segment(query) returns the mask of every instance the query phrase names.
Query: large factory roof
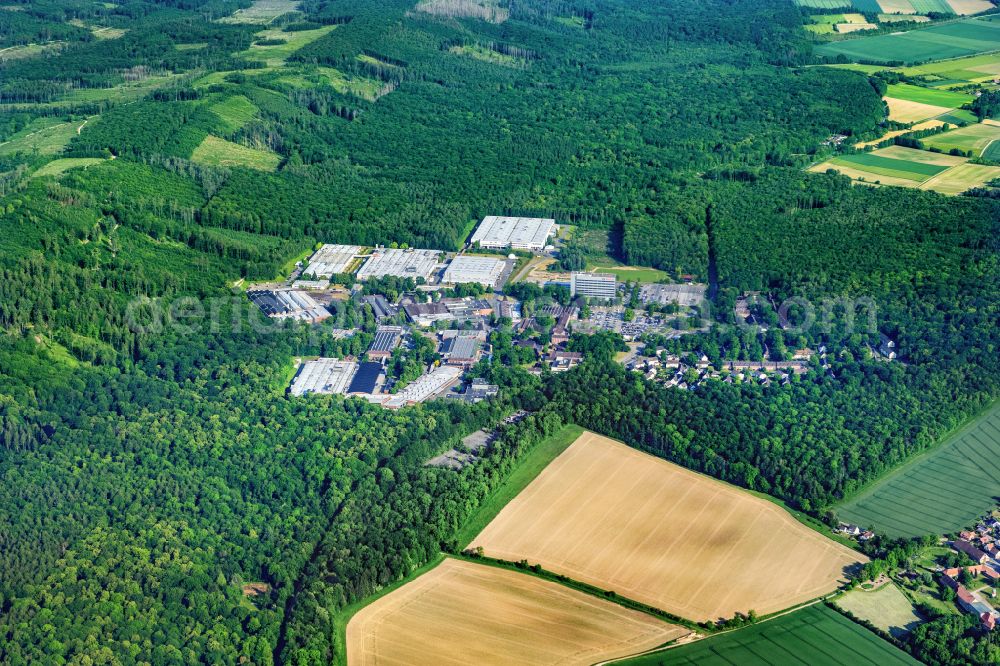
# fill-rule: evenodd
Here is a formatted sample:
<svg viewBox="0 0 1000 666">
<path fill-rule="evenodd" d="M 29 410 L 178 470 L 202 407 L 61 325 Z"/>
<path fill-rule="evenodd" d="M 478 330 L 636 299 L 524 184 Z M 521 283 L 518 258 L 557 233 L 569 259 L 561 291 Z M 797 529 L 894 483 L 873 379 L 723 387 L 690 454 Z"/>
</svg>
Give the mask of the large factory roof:
<svg viewBox="0 0 1000 666">
<path fill-rule="evenodd" d="M 478 283 L 488 287 L 495 287 L 506 267 L 506 262 L 501 259 L 471 255 L 460 255 L 453 260 L 445 271 L 442 282 L 450 284 L 467 283 Z"/>
<path fill-rule="evenodd" d="M 422 276 L 425 280 L 430 278 L 437 266 L 439 252 L 435 250 L 409 249 L 375 249 L 357 273 L 357 279 L 362 280 L 374 277 L 394 276 L 404 278 L 409 277 L 415 279 Z"/>
<path fill-rule="evenodd" d="M 554 219 L 542 218 L 487 216 L 481 222 L 471 238 L 471 243 L 478 243 L 480 247 L 489 248 L 503 248 L 510 247 L 515 249 L 540 250 L 546 246 L 548 237 L 552 234 L 555 223 Z"/>
<path fill-rule="evenodd" d="M 325 244 L 310 257 L 304 274 L 328 278 L 337 274 L 345 273 L 354 259 L 360 252 L 361 248 L 357 246 L 347 245 Z"/>
<path fill-rule="evenodd" d="M 306 393 L 335 394 L 341 394 L 345 393 L 358 368 L 358 364 L 352 361 L 348 361 L 331 358 L 321 358 L 305 362 L 294 379 L 290 388 L 290 394 L 300 396 Z"/>
</svg>

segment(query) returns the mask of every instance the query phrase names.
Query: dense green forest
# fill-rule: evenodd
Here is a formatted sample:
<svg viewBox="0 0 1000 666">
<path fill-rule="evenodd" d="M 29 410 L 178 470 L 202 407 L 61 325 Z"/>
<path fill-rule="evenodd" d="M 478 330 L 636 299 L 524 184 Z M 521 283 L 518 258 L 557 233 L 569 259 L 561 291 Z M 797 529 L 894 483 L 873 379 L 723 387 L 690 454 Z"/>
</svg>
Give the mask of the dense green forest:
<svg viewBox="0 0 1000 666">
<path fill-rule="evenodd" d="M 335 614 L 450 548 L 456 530 L 535 442 L 571 420 L 692 467 L 816 512 L 916 452 L 997 395 L 1000 203 L 989 199 L 851 186 L 845 177 L 801 173 L 831 134 L 872 137 L 885 116 L 877 85 L 860 73 L 814 67 L 800 10 L 785 0 L 510 0 L 504 23 L 430 15 L 401 0 L 309 0 L 268 26 L 219 20 L 252 3 L 240 0 L 133 0 L 114 5 L 76 0 L 12 0 L 0 13 L 0 47 L 44 46 L 0 62 L 0 566 L 0 663 L 180 663 L 325 664 L 340 651 Z M 523 357 L 507 330 L 496 333 L 497 355 L 477 371 L 505 387 L 499 400 L 472 406 L 449 400 L 394 412 L 335 396 L 291 400 L 283 394 L 295 356 L 360 354 L 376 326 L 371 311 L 348 302 L 339 313 L 362 333 L 336 341 L 328 324 L 257 327 L 238 281 L 274 278 L 318 241 L 456 248 L 478 216 L 503 212 L 545 215 L 612 235 L 621 260 L 713 281 L 716 329 L 669 344 L 721 359 L 762 355 L 761 339 L 732 328 L 731 307 L 742 290 L 761 290 L 776 299 L 871 299 L 879 330 L 848 330 L 843 316 L 803 333 L 769 332 L 768 350 L 821 343 L 845 352 L 786 386 L 708 385 L 696 392 L 669 391 L 627 373 L 609 358 L 618 340 L 573 338 L 591 360 L 573 372 L 536 379 L 512 367 Z M 508 427 L 482 460 L 458 473 L 420 465 L 478 428 L 494 425 L 517 407 L 535 415 Z M 212 166 L 197 152 L 207 136 L 275 153 L 275 169 Z M 877 363 L 863 353 L 882 331 L 896 339 L 907 364 Z M 52 178 L 33 174 L 55 157 L 103 160 Z M 189 321 L 175 305 L 189 295 L 217 316 Z M 64 124 L 60 145 L 36 147 L 29 133 Z M 934 627 L 923 655 L 952 627 Z M 398 358 L 401 377 L 413 370 Z"/>
</svg>

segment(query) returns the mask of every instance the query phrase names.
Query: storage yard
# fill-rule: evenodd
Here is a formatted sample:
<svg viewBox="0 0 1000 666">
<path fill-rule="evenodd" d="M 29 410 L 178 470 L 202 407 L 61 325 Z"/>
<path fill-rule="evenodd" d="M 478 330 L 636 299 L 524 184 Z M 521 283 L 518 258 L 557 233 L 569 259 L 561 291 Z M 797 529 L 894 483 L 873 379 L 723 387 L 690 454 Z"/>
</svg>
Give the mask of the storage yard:
<svg viewBox="0 0 1000 666">
<path fill-rule="evenodd" d="M 686 629 L 554 583 L 509 570 L 447 558 L 435 568 L 360 610 L 347 625 L 347 662 L 352 666 L 383 664 L 590 664 L 643 651 L 690 633 Z"/>
<path fill-rule="evenodd" d="M 686 618 L 705 622 L 754 609 L 759 614 L 774 612 L 833 591 L 846 577 L 844 573 L 867 559 L 801 524 L 779 506 L 746 492 L 593 433 L 584 433 L 496 516 L 470 544 L 470 548 L 482 547 L 485 555 L 512 561 L 522 560 Z"/>
</svg>

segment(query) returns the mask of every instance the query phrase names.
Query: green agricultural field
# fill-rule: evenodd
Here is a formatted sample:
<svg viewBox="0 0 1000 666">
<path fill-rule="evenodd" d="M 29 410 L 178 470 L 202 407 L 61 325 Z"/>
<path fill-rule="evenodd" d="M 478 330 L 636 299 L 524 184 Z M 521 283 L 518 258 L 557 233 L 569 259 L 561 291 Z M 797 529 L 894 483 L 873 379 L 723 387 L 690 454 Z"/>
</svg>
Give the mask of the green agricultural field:
<svg viewBox="0 0 1000 666">
<path fill-rule="evenodd" d="M 822 604 L 814 605 L 735 631 L 643 656 L 616 662 L 620 666 L 840 666 L 845 663 L 876 666 L 919 665 L 912 657 L 836 611 Z"/>
<path fill-rule="evenodd" d="M 846 593 L 835 600 L 836 606 L 849 611 L 856 617 L 867 620 L 880 629 L 898 637 L 912 630 L 921 620 L 910 601 L 893 582 L 889 582 L 874 590 L 866 590 L 859 587 Z"/>
<path fill-rule="evenodd" d="M 921 140 L 922 144 L 928 147 L 934 147 L 946 152 L 955 149 L 966 151 L 971 151 L 977 156 L 983 156 L 985 151 L 989 148 L 993 154 L 997 151 L 992 146 L 1000 137 L 1000 126 L 984 124 L 974 124 L 969 126 L 929 137 Z"/>
<path fill-rule="evenodd" d="M 886 93 L 887 97 L 943 107 L 957 108 L 973 100 L 971 95 L 943 90 L 934 89 L 908 84 L 890 84 Z"/>
<path fill-rule="evenodd" d="M 921 182 L 928 178 L 946 170 L 948 166 L 897 159 L 869 153 L 860 153 L 833 158 L 829 162 L 833 164 L 845 166 L 879 175 L 890 176 Z"/>
<path fill-rule="evenodd" d="M 938 116 L 935 119 L 948 123 L 956 125 L 966 123 L 977 123 L 978 119 L 974 114 L 969 111 L 961 109 L 957 109 Z"/>
<path fill-rule="evenodd" d="M 234 167 L 244 167 L 264 171 L 274 171 L 281 162 L 281 157 L 271 151 L 247 147 L 212 136 L 207 136 L 195 150 L 190 159 L 195 162 L 211 166 Z"/>
<path fill-rule="evenodd" d="M 816 34 L 832 34 L 834 31 L 834 26 L 826 23 L 815 23 L 813 24 L 807 24 L 803 26 L 806 30 Z"/>
<path fill-rule="evenodd" d="M 918 76 L 936 76 L 946 80 L 976 81 L 990 78 L 1000 74 L 1000 53 L 989 53 L 962 58 L 928 63 L 910 67 L 905 67 L 899 70 L 904 75 L 913 77 Z"/>
<path fill-rule="evenodd" d="M 258 108 L 245 97 L 240 94 L 211 105 L 209 109 L 212 113 L 219 117 L 223 124 L 223 129 L 227 134 L 237 131 L 256 116 L 258 112 Z"/>
<path fill-rule="evenodd" d="M 33 173 L 31 177 L 54 176 L 58 176 L 72 169 L 91 166 L 106 161 L 101 158 L 62 158 L 51 161 Z"/>
<path fill-rule="evenodd" d="M 939 446 L 913 460 L 848 500 L 834 507 L 840 519 L 861 525 L 874 527 L 877 532 L 894 537 L 911 537 L 929 534 L 946 534 L 962 528 L 996 505 L 996 498 L 1000 491 L 1000 404 L 995 403 L 986 413 L 954 434 Z"/>
<path fill-rule="evenodd" d="M 993 22 L 978 17 L 964 20 L 946 23 L 896 34 L 871 36 L 818 45 L 815 50 L 818 55 L 834 58 L 842 55 L 851 61 L 856 61 L 912 64 L 989 52 L 1000 50 L 1000 22 Z"/>
<path fill-rule="evenodd" d="M 848 8 L 852 6 L 850 0 L 795 0 L 795 4 L 804 7 L 822 9 L 829 9 Z"/>
<path fill-rule="evenodd" d="M 0 142 L 0 155 L 10 155 L 18 153 L 48 155 L 59 154 L 72 138 L 77 135 L 77 129 L 86 122 L 82 120 L 67 121 L 53 118 L 43 117 L 32 121 L 28 126 L 5 141 Z"/>
</svg>

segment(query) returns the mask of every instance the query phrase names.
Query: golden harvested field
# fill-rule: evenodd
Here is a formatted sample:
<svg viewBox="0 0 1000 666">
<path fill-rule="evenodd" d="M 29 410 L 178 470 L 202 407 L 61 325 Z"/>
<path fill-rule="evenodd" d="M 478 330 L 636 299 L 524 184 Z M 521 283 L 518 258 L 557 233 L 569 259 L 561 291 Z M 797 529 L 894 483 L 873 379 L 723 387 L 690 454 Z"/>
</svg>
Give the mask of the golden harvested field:
<svg viewBox="0 0 1000 666">
<path fill-rule="evenodd" d="M 952 109 L 948 107 L 937 106 L 916 102 L 886 97 L 885 100 L 889 109 L 889 119 L 900 122 L 911 123 L 925 120 L 946 113 Z"/>
<path fill-rule="evenodd" d="M 1000 178 L 1000 167 L 964 163 L 947 170 L 931 178 L 920 185 L 920 189 L 931 190 L 948 195 L 960 194 L 971 188 L 980 186 L 991 180 Z"/>
<path fill-rule="evenodd" d="M 987 0 L 947 0 L 948 4 L 953 8 L 956 14 L 963 15 L 968 15 L 986 11 L 995 7 L 992 3 Z"/>
<path fill-rule="evenodd" d="M 726 617 L 752 609 L 761 614 L 771 613 L 830 592 L 843 580 L 845 570 L 866 558 L 800 524 L 782 508 L 739 489 L 591 433 L 585 433 L 533 480 L 472 542 L 471 547 L 481 546 L 488 556 L 534 564 L 686 618 L 701 621 Z"/>
<path fill-rule="evenodd" d="M 942 121 L 934 119 L 915 124 L 910 129 L 893 130 L 886 133 L 878 139 L 866 142 L 862 142 L 855 144 L 855 148 L 863 148 L 870 145 L 875 145 L 888 139 L 915 131 L 934 128 L 947 124 Z"/>
<path fill-rule="evenodd" d="M 867 30 L 873 30 L 877 28 L 877 25 L 870 23 L 863 22 L 859 23 L 851 22 L 853 23 L 844 23 L 836 24 L 836 31 L 841 34 Z"/>
<path fill-rule="evenodd" d="M 686 629 L 554 583 L 504 569 L 447 558 L 440 565 L 411 582 L 368 605 L 352 617 L 347 627 L 348 666 L 390 665 L 505 664 L 587 664 L 646 651 L 690 632 Z"/>
<path fill-rule="evenodd" d="M 923 163 L 944 166 L 954 166 L 959 165 L 967 161 L 967 158 L 949 155 L 942 153 L 935 153 L 928 151 L 893 145 L 872 152 L 872 154 L 888 158 L 903 160 L 911 162 Z"/>
<path fill-rule="evenodd" d="M 892 14 L 914 14 L 916 11 L 908 0 L 878 0 L 878 4 L 885 13 Z"/>
</svg>

